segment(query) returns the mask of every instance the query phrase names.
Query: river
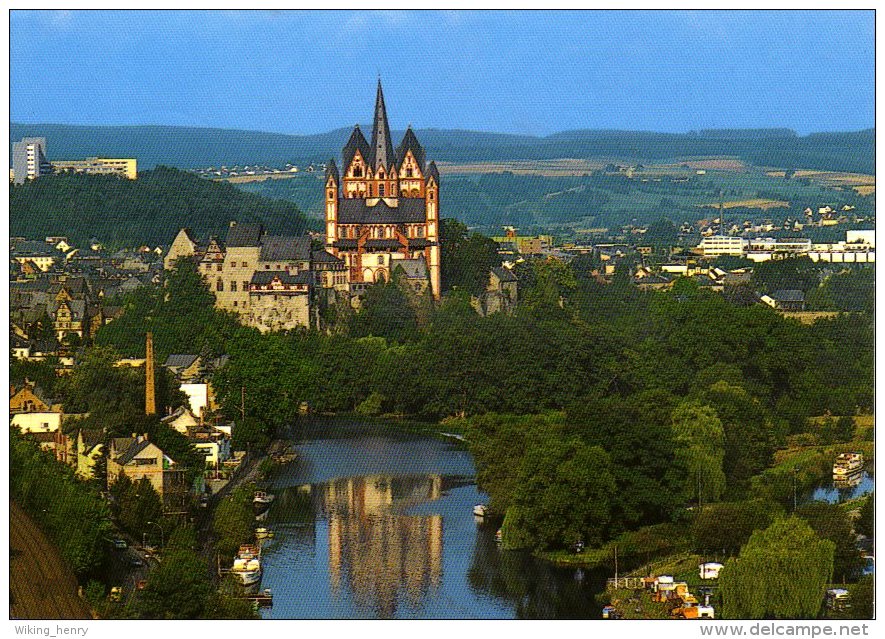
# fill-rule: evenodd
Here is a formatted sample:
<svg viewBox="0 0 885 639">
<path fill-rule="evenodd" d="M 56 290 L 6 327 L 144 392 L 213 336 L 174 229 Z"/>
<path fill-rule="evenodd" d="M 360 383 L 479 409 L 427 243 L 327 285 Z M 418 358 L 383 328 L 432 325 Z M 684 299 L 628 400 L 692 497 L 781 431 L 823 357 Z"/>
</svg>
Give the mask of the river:
<svg viewBox="0 0 885 639">
<path fill-rule="evenodd" d="M 500 550 L 494 539 L 497 522 L 483 522 L 472 515 L 473 506 L 488 499 L 476 487 L 473 460 L 460 443 L 407 432 L 390 425 L 357 423 L 344 419 L 312 419 L 301 423 L 289 432 L 299 455 L 296 461 L 280 469 L 272 479 L 271 491 L 277 495 L 265 522 L 275 533 L 262 550 L 263 573 L 261 587 L 273 590 L 273 607 L 261 610 L 262 617 L 272 619 L 461 618 L 484 619 L 533 618 L 599 618 L 600 607 L 593 597 L 604 589 L 606 574 L 600 570 L 557 568 L 523 553 Z"/>
</svg>

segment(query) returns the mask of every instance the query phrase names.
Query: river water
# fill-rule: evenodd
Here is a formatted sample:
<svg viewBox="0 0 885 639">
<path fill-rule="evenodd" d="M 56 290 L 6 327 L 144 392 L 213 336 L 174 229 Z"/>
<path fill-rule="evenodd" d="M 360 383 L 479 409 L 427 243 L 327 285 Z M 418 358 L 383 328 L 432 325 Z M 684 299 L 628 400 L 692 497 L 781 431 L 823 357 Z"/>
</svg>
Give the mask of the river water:
<svg viewBox="0 0 885 639">
<path fill-rule="evenodd" d="M 483 522 L 472 515 L 473 506 L 488 499 L 475 486 L 475 470 L 471 456 L 458 442 L 405 432 L 389 425 L 356 423 L 341 419 L 312 419 L 292 428 L 290 435 L 300 456 L 277 473 L 270 489 L 277 495 L 265 522 L 275 535 L 262 547 L 263 587 L 274 591 L 273 607 L 261 610 L 263 618 L 278 619 L 452 618 L 491 619 L 524 618 L 551 619 L 599 618 L 600 607 L 593 597 L 604 589 L 606 574 L 599 570 L 557 568 L 523 553 L 500 550 L 493 538 L 498 522 Z"/>
</svg>

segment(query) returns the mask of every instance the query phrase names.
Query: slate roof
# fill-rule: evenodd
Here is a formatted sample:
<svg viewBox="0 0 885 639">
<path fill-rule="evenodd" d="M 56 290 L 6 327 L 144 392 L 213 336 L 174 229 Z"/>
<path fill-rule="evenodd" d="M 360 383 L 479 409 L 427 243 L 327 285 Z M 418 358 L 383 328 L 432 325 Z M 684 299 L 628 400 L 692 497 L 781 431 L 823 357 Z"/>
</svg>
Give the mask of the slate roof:
<svg viewBox="0 0 885 639">
<path fill-rule="evenodd" d="M 125 465 L 134 459 L 137 455 L 153 443 L 146 439 L 139 441 L 129 438 L 115 438 L 115 445 L 120 452 L 122 442 L 128 442 L 128 446 L 118 456 L 115 460 L 119 465 Z"/>
<path fill-rule="evenodd" d="M 199 356 L 194 354 L 170 354 L 164 363 L 163 366 L 167 368 L 179 368 L 184 369 L 189 367 L 197 360 Z"/>
<path fill-rule="evenodd" d="M 363 135 L 358 125 L 356 125 L 348 141 L 342 151 L 343 163 L 343 169 L 346 171 L 350 165 L 357 151 L 359 151 L 366 163 L 371 162 L 371 148 Z"/>
<path fill-rule="evenodd" d="M 501 282 L 515 282 L 519 280 L 510 270 L 503 267 L 492 267 L 491 271 L 496 275 Z"/>
<path fill-rule="evenodd" d="M 273 281 L 274 278 L 278 278 L 281 283 L 290 285 L 299 284 L 311 284 L 311 273 L 307 271 L 300 272 L 294 276 L 285 271 L 256 271 L 249 283 L 259 285 L 266 285 Z"/>
<path fill-rule="evenodd" d="M 800 290 L 789 289 L 787 290 L 777 290 L 769 296 L 779 302 L 804 302 L 805 300 L 804 293 Z"/>
<path fill-rule="evenodd" d="M 381 82 L 379 77 L 376 98 L 375 114 L 373 126 L 370 163 L 375 171 L 382 167 L 386 171 L 397 163 L 396 156 L 394 152 L 385 106 Z"/>
<path fill-rule="evenodd" d="M 259 246 L 261 242 L 261 237 L 264 231 L 262 224 L 236 224 L 230 228 L 225 243 L 227 247 L 236 247 Z"/>
<path fill-rule="evenodd" d="M 335 163 L 334 159 L 330 159 L 327 164 L 326 175 L 326 181 L 328 182 L 330 175 L 334 180 L 337 186 L 340 177 L 338 169 Z"/>
<path fill-rule="evenodd" d="M 50 256 L 48 255 L 60 256 L 60 253 L 51 246 L 46 243 L 32 240 L 17 243 L 11 251 L 13 255 L 28 256 Z"/>
<path fill-rule="evenodd" d="M 310 258 L 310 237 L 282 236 L 266 236 L 261 240 L 260 261 L 290 261 L 294 260 L 303 261 L 308 261 Z"/>
<path fill-rule="evenodd" d="M 399 160 L 399 162 L 403 162 L 408 151 L 411 151 L 422 173 L 425 171 L 425 151 L 418 141 L 410 125 L 406 131 L 402 141 L 396 152 L 396 156 Z"/>
<path fill-rule="evenodd" d="M 404 223 L 425 222 L 426 218 L 425 203 L 423 199 L 399 198 L 397 207 L 389 207 L 382 198 L 373 206 L 368 206 L 365 200 L 358 198 L 346 198 L 339 201 L 338 223 L 342 224 L 373 223 Z"/>
<path fill-rule="evenodd" d="M 318 250 L 312 252 L 311 259 L 312 262 L 321 263 L 344 263 L 341 259 L 336 257 L 327 251 L 325 250 Z"/>
<path fill-rule="evenodd" d="M 435 161 L 431 161 L 427 171 L 427 176 L 426 181 L 429 181 L 430 177 L 433 177 L 438 187 L 440 182 L 440 177 L 438 169 L 435 163 Z"/>
<path fill-rule="evenodd" d="M 403 260 L 395 260 L 392 265 L 394 271 L 398 268 L 402 268 L 407 278 L 412 279 L 426 279 L 428 275 L 425 261 L 422 259 L 407 259 Z"/>
</svg>

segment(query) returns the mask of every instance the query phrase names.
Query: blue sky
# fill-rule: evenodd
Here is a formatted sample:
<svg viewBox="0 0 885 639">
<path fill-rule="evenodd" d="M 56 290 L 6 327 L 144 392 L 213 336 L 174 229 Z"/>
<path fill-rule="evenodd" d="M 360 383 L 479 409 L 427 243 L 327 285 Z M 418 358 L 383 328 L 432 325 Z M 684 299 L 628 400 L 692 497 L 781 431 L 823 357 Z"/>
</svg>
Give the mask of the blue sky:
<svg viewBox="0 0 885 639">
<path fill-rule="evenodd" d="M 453 128 L 543 135 L 577 128 L 646 130 L 678 132 L 708 128 L 789 127 L 802 133 L 874 127 L 874 12 L 666 12 L 592 11 L 582 12 L 290 11 L 138 12 L 133 11 L 39 12 L 12 11 L 10 21 L 11 120 L 17 122 L 107 125 L 162 124 L 236 128 L 299 134 L 318 133 L 371 120 L 377 74 L 381 73 L 392 128 Z"/>
</svg>

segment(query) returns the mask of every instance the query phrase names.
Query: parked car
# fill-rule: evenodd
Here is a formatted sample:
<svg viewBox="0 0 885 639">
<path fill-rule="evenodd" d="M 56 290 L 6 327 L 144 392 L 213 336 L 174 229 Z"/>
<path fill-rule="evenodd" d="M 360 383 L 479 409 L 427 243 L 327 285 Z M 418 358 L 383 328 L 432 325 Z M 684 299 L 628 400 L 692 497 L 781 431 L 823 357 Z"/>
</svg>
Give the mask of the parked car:
<svg viewBox="0 0 885 639">
<path fill-rule="evenodd" d="M 124 539 L 120 538 L 113 539 L 113 544 L 116 549 L 124 550 L 128 548 L 128 544 Z"/>
<path fill-rule="evenodd" d="M 128 562 L 131 567 L 142 567 L 144 564 L 143 560 L 139 557 L 131 557 L 133 558 L 129 558 Z"/>
</svg>

